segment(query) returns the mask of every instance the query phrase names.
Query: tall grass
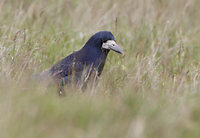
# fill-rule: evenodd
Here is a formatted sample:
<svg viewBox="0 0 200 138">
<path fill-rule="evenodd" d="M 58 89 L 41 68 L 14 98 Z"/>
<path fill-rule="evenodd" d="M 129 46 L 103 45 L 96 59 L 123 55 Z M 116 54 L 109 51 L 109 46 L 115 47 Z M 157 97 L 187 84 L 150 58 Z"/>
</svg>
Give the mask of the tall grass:
<svg viewBox="0 0 200 138">
<path fill-rule="evenodd" d="M 155 138 L 200 137 L 200 45 L 200 19 L 199 0 L 112 0 L 108 1 L 90 0 L 85 1 L 77 0 L 0 0 L 0 95 L 0 137 L 8 138 L 37 137 L 51 137 L 104 138 L 109 138 L 113 137 L 122 138 L 147 138 L 151 137 Z M 81 48 L 91 35 L 100 30 L 110 30 L 116 37 L 117 43 L 122 47 L 125 53 L 124 57 L 120 56 L 114 52 L 110 52 L 104 70 L 96 88 L 91 90 L 89 87 L 84 94 L 73 88 L 67 89 L 66 97 L 60 98 L 56 92 L 56 88 L 52 87 L 40 86 L 29 81 L 30 75 L 38 73 L 50 67 L 68 54 Z"/>
</svg>

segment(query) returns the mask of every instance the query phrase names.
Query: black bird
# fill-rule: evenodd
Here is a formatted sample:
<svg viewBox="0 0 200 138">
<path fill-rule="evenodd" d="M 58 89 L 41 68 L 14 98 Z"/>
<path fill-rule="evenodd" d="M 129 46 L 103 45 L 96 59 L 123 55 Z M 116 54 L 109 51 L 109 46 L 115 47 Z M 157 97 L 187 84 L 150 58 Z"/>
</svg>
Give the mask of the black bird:
<svg viewBox="0 0 200 138">
<path fill-rule="evenodd" d="M 108 54 L 110 50 L 112 50 L 116 52 L 121 54 L 123 53 L 119 46 L 116 43 L 116 41 L 112 33 L 108 31 L 100 31 L 92 36 L 80 50 L 71 54 L 63 59 L 51 68 L 43 72 L 38 75 L 40 79 L 49 78 L 47 79 L 52 78 L 58 85 L 59 83 L 59 93 L 63 90 L 63 86 L 69 84 L 74 83 L 78 86 L 82 88 L 84 88 L 87 84 L 88 80 L 94 79 L 92 80 L 95 81 L 101 74 Z"/>
</svg>

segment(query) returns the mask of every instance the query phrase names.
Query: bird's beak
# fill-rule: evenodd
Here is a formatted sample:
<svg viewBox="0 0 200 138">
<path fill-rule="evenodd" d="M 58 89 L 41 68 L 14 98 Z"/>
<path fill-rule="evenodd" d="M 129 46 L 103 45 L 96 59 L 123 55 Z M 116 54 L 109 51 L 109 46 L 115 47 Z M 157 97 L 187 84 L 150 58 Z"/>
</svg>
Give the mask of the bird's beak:
<svg viewBox="0 0 200 138">
<path fill-rule="evenodd" d="M 123 54 L 123 52 L 119 46 L 118 46 L 114 40 L 110 40 L 106 41 L 104 44 L 103 42 L 102 48 L 112 50 L 118 53 Z"/>
</svg>

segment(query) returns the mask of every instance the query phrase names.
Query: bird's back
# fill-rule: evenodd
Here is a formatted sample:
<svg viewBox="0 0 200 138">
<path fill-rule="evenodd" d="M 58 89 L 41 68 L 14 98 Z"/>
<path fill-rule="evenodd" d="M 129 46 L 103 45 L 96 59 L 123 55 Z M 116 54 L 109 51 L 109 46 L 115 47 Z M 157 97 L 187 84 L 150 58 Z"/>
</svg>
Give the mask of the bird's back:
<svg viewBox="0 0 200 138">
<path fill-rule="evenodd" d="M 51 75 L 55 78 L 58 79 L 71 75 L 72 75 L 73 72 L 79 72 L 83 70 L 84 66 L 84 62 L 81 60 L 80 60 L 81 58 L 79 53 L 80 53 L 82 52 L 78 51 L 76 52 L 75 52 L 66 57 L 52 67 L 50 70 Z"/>
</svg>

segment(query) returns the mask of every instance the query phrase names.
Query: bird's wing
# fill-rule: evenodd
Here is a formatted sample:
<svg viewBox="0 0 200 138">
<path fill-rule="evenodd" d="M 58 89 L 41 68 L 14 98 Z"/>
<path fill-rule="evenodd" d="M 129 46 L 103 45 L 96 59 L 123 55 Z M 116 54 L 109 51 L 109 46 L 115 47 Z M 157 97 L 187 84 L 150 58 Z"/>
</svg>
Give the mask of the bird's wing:
<svg viewBox="0 0 200 138">
<path fill-rule="evenodd" d="M 82 61 L 78 60 L 77 56 L 76 58 L 76 53 L 74 53 L 65 58 L 60 61 L 60 62 L 55 65 L 50 69 L 51 75 L 53 78 L 58 79 L 62 79 L 66 77 L 68 77 L 69 79 L 70 74 L 71 76 L 73 72 L 77 73 L 78 72 L 82 72 L 84 68 L 84 63 Z"/>
</svg>

